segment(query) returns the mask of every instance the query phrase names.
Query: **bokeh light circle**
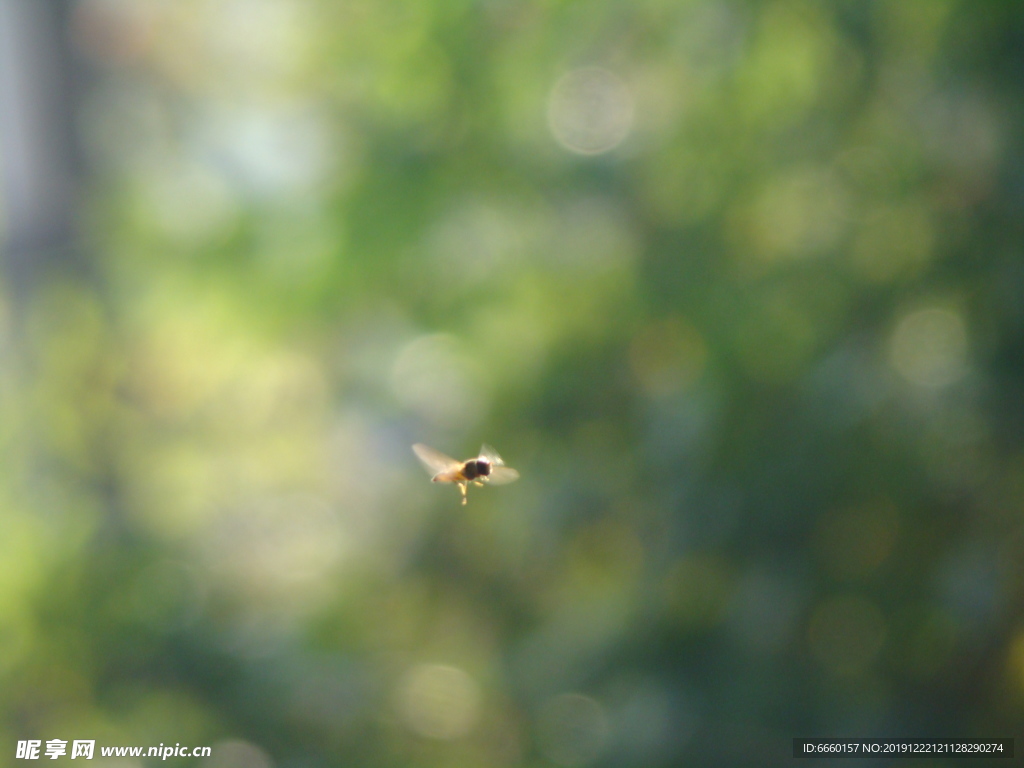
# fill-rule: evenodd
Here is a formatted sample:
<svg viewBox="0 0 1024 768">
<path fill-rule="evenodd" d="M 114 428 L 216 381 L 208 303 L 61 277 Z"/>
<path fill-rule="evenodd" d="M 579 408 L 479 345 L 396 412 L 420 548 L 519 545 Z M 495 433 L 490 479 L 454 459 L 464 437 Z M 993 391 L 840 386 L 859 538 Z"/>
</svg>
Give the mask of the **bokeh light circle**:
<svg viewBox="0 0 1024 768">
<path fill-rule="evenodd" d="M 440 664 L 419 664 L 410 669 L 401 683 L 398 694 L 398 704 L 400 712 L 409 728 L 420 735 L 439 740 L 451 740 L 467 734 L 477 722 L 480 703 L 480 692 L 477 684 L 469 674 L 457 667 Z"/>
<path fill-rule="evenodd" d="M 948 309 L 928 308 L 911 312 L 900 320 L 892 336 L 890 350 L 891 365 L 906 379 L 916 385 L 928 388 L 940 388 L 958 381 L 966 372 L 966 361 L 968 341 L 965 323 L 960 315 Z"/>
<path fill-rule="evenodd" d="M 604 153 L 618 146 L 628 135 L 633 125 L 634 113 L 634 100 L 631 91 L 619 77 L 605 69 L 597 67 L 586 67 L 569 71 L 558 80 L 551 92 L 548 108 L 549 126 L 555 138 L 563 147 L 578 154 L 593 155 Z"/>
</svg>

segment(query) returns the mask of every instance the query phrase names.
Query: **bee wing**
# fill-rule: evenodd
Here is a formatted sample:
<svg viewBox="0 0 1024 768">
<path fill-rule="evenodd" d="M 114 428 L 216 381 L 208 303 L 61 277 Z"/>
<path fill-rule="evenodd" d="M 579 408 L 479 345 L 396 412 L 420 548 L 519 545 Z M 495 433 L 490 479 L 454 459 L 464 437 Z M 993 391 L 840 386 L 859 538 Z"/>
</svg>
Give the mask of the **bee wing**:
<svg viewBox="0 0 1024 768">
<path fill-rule="evenodd" d="M 490 473 L 486 478 L 489 484 L 498 485 L 507 484 L 515 481 L 520 477 L 519 472 L 512 468 L 502 465 L 492 465 Z"/>
<path fill-rule="evenodd" d="M 431 475 L 435 476 L 460 466 L 459 462 L 437 450 L 423 444 L 414 444 L 412 449 Z"/>
<path fill-rule="evenodd" d="M 491 465 L 496 467 L 504 465 L 504 462 L 500 456 L 494 448 L 487 444 L 483 444 L 479 453 L 479 457 L 488 461 Z"/>
</svg>

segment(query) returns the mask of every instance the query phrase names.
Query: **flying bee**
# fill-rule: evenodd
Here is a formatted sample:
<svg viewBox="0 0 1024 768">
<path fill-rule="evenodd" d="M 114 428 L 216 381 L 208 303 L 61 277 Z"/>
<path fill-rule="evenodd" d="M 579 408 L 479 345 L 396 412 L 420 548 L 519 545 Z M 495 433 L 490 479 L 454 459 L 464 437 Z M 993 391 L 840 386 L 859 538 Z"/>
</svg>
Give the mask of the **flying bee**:
<svg viewBox="0 0 1024 768">
<path fill-rule="evenodd" d="M 469 485 L 473 484 L 481 487 L 487 484 L 499 485 L 513 482 L 519 478 L 518 471 L 506 466 L 496 451 L 485 443 L 482 447 L 478 456 L 461 462 L 423 444 L 416 444 L 411 447 L 417 456 L 431 474 L 433 482 L 456 483 L 460 489 L 463 505 L 467 504 L 467 490 Z"/>
</svg>

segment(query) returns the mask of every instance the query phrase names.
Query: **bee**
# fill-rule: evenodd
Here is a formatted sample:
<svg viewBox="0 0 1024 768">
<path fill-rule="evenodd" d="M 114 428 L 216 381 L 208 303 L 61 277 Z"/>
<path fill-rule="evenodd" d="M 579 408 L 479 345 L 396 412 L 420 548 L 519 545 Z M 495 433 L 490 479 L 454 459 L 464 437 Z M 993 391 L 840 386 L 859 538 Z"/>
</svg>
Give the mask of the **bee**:
<svg viewBox="0 0 1024 768">
<path fill-rule="evenodd" d="M 456 483 L 461 491 L 463 505 L 467 504 L 467 489 L 471 483 L 481 487 L 486 484 L 500 485 L 510 483 L 520 478 L 518 471 L 506 466 L 496 451 L 486 444 L 482 445 L 479 455 L 461 462 L 423 444 L 414 444 L 412 450 L 432 475 L 432 482 Z"/>
</svg>

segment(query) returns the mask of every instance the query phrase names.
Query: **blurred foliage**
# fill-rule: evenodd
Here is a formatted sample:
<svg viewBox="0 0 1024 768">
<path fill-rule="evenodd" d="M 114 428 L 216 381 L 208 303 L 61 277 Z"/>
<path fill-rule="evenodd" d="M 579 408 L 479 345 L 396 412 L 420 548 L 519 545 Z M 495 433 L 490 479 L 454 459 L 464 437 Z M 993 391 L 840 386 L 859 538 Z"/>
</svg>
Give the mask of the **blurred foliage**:
<svg viewBox="0 0 1024 768">
<path fill-rule="evenodd" d="M 1013 737 L 1024 708 L 1024 397 L 1024 156 L 1021 145 L 1024 18 L 1018 4 L 917 0 L 741 3 L 718 0 L 331 3 L 324 0 L 80 0 L 68 32 L 89 78 L 75 117 L 86 163 L 81 199 L 82 241 L 94 278 L 56 268 L 21 309 L 8 304 L 1 417 L 0 730 L 5 746 L 25 738 L 93 738 L 102 744 L 215 744 L 212 766 L 647 766 L 786 762 L 794 735 Z M 461 458 L 490 442 L 523 474 L 516 486 L 472 491 L 463 509 L 453 488 L 430 485 L 408 447 L 420 440 Z"/>
</svg>

